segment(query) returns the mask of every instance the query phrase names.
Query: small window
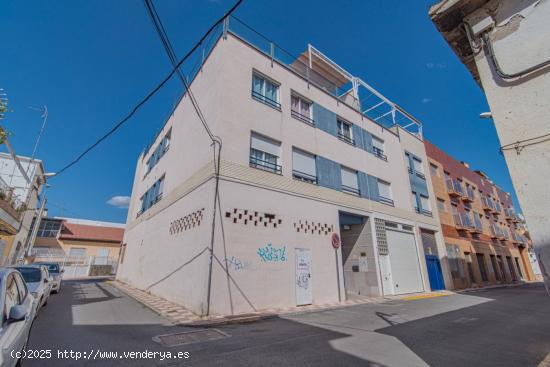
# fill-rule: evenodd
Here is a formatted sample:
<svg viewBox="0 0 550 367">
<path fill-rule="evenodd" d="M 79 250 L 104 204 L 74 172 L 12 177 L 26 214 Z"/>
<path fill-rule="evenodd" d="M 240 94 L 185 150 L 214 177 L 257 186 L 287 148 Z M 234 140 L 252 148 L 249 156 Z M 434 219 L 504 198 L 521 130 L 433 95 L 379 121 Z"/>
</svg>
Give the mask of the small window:
<svg viewBox="0 0 550 367">
<path fill-rule="evenodd" d="M 426 215 L 430 215 L 432 214 L 431 203 L 428 197 L 421 195 L 420 196 L 421 212 Z"/>
<path fill-rule="evenodd" d="M 437 204 L 438 210 L 442 212 L 446 212 L 446 204 L 444 199 L 437 198 Z"/>
<path fill-rule="evenodd" d="M 411 201 L 414 209 L 418 212 L 419 210 L 419 206 L 417 196 L 415 192 L 412 192 L 411 195 Z"/>
<path fill-rule="evenodd" d="M 311 125 L 315 125 L 312 116 L 312 103 L 299 96 L 292 94 L 291 97 L 291 113 L 292 117 L 296 118 L 301 121 Z"/>
<path fill-rule="evenodd" d="M 393 206 L 394 202 L 392 198 L 392 194 L 391 185 L 389 182 L 381 181 L 383 180 L 378 180 L 379 201 L 383 203 L 388 204 Z"/>
<path fill-rule="evenodd" d="M 373 147 L 373 151 L 374 155 L 382 159 L 387 161 L 387 157 L 385 154 L 385 148 L 384 141 L 376 136 L 372 136 Z"/>
<path fill-rule="evenodd" d="M 338 117 L 337 122 L 338 134 L 338 138 L 348 143 L 353 145 L 355 144 L 354 142 L 352 128 L 352 124 Z"/>
<path fill-rule="evenodd" d="M 164 176 L 163 176 L 153 184 L 143 195 L 140 199 L 141 201 L 141 210 L 137 213 L 138 218 L 140 215 L 162 199 L 163 194 L 164 180 Z"/>
<path fill-rule="evenodd" d="M 315 184 L 317 183 L 316 170 L 316 159 L 315 155 L 310 154 L 295 148 L 293 150 L 293 177 L 299 180 Z"/>
<path fill-rule="evenodd" d="M 358 180 L 357 171 L 347 168 L 343 167 L 341 168 L 342 182 L 342 191 L 355 195 L 359 195 Z"/>
<path fill-rule="evenodd" d="M 169 148 L 171 136 L 171 128 L 159 143 L 149 158 L 146 163 L 147 169 L 144 177 L 148 176 L 147 175 L 152 169 L 160 160 L 168 150 Z"/>
<path fill-rule="evenodd" d="M 414 156 L 412 160 L 413 162 L 414 170 L 418 173 L 424 173 L 424 167 L 423 169 L 422 161 L 418 159 L 415 157 Z"/>
<path fill-rule="evenodd" d="M 253 98 L 270 106 L 280 110 L 281 106 L 279 100 L 279 84 L 266 78 L 267 77 L 262 76 L 257 73 L 253 73 L 252 92 L 252 96 Z"/>
<path fill-rule="evenodd" d="M 436 177 L 440 176 L 439 175 L 439 170 L 437 166 L 431 163 L 430 164 L 430 172 L 431 176 Z"/>
<path fill-rule="evenodd" d="M 282 168 L 280 164 L 280 150 L 281 146 L 280 143 L 260 135 L 252 133 L 251 137 L 250 156 L 249 162 L 251 167 L 260 169 L 279 174 L 282 174 Z"/>
</svg>

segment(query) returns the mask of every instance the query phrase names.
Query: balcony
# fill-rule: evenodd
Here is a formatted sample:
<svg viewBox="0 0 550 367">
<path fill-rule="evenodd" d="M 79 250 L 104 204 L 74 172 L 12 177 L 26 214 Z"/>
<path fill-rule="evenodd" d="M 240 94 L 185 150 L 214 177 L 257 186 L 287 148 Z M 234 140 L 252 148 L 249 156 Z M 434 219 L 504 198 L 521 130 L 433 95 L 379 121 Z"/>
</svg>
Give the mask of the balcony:
<svg viewBox="0 0 550 367">
<path fill-rule="evenodd" d="M 505 238 L 505 235 L 503 230 L 500 226 L 493 224 L 491 224 L 491 238 L 496 238 L 502 240 L 506 239 Z"/>
<path fill-rule="evenodd" d="M 383 150 L 377 147 L 373 146 L 372 151 L 373 149 L 373 154 L 377 157 L 385 161 L 387 161 L 387 156 L 385 155 Z"/>
<path fill-rule="evenodd" d="M 500 214 L 502 210 L 502 207 L 499 202 L 494 202 L 494 208 L 493 213 L 496 214 Z"/>
<path fill-rule="evenodd" d="M 475 213 L 473 216 L 473 228 L 470 230 L 474 233 L 481 233 L 483 232 L 483 228 L 481 220 Z"/>
<path fill-rule="evenodd" d="M 261 169 L 270 172 L 278 174 L 282 174 L 282 166 L 272 162 L 263 160 L 258 158 L 254 156 L 250 156 L 250 167 Z"/>
<path fill-rule="evenodd" d="M 297 170 L 293 170 L 293 178 L 301 181 L 313 184 L 317 184 L 317 177 L 313 175 L 302 172 Z"/>
<path fill-rule="evenodd" d="M 355 143 L 354 139 L 346 134 L 339 132 L 338 133 L 338 138 L 343 141 L 351 145 L 355 146 Z"/>
<path fill-rule="evenodd" d="M 506 220 L 516 223 L 520 222 L 520 219 L 513 208 L 509 208 L 505 209 L 505 216 Z"/>
<path fill-rule="evenodd" d="M 458 180 L 454 179 L 447 179 L 446 182 L 447 190 L 449 194 L 449 195 L 454 196 L 461 197 L 465 195 L 462 185 Z"/>
<path fill-rule="evenodd" d="M 455 223 L 455 227 L 460 230 L 473 230 L 475 227 L 470 216 L 466 213 L 455 213 L 457 214 L 453 214 L 454 221 Z"/>
<path fill-rule="evenodd" d="M 462 196 L 462 200 L 469 203 L 474 201 L 475 199 L 475 195 L 473 190 L 470 186 L 466 186 L 465 193 L 465 194 L 466 195 Z"/>
<path fill-rule="evenodd" d="M 495 207 L 492 199 L 489 197 L 482 196 L 482 206 L 483 210 L 491 212 L 493 212 L 495 211 Z"/>
<path fill-rule="evenodd" d="M 359 196 L 360 192 L 358 188 L 344 185 L 342 185 L 342 190 L 343 192 L 357 196 Z"/>
<path fill-rule="evenodd" d="M 14 195 L 13 190 L 5 181 L 0 178 L 0 234 L 7 235 L 13 235 L 17 233 L 19 229 L 22 217 L 22 213 L 26 210 L 26 205 L 22 202 Z"/>
</svg>

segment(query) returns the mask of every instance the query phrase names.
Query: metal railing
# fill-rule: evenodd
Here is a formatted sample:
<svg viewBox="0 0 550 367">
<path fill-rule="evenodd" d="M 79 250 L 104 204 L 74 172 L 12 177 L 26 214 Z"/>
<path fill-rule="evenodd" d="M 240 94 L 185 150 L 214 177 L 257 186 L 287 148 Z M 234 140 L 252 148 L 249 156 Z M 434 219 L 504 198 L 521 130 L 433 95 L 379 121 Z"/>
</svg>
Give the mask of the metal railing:
<svg viewBox="0 0 550 367">
<path fill-rule="evenodd" d="M 315 126 L 315 122 L 314 121 L 311 117 L 304 115 L 299 112 L 294 110 L 295 109 L 291 109 L 291 116 L 309 125 L 314 126 Z"/>
<path fill-rule="evenodd" d="M 378 201 L 385 204 L 392 206 L 394 206 L 394 201 L 390 198 L 388 198 L 384 196 L 379 195 L 378 197 Z"/>
<path fill-rule="evenodd" d="M 381 149 L 377 147 L 373 146 L 373 154 L 377 157 L 385 161 L 387 161 L 387 157 L 384 153 L 384 150 Z"/>
<path fill-rule="evenodd" d="M 251 46 L 271 59 L 271 63 L 276 62 L 289 69 L 311 84 L 328 93 L 356 110 L 370 120 L 387 128 L 398 125 L 422 139 L 422 124 L 410 114 L 359 78 L 352 75 L 310 44 L 306 51 L 297 56 L 285 50 L 263 35 L 236 17 L 232 15 L 224 24 L 224 34 L 229 33 Z M 334 69 L 339 75 L 338 79 L 329 78 L 319 65 Z"/>
<path fill-rule="evenodd" d="M 495 207 L 492 198 L 484 196 L 481 197 L 482 201 L 482 206 L 484 210 L 488 210 L 493 211 L 495 210 Z"/>
<path fill-rule="evenodd" d="M 415 175 L 420 178 L 425 180 L 425 174 L 422 172 L 416 170 L 410 167 L 408 167 L 408 172 L 411 174 Z"/>
<path fill-rule="evenodd" d="M 471 186 L 466 186 L 465 194 L 466 194 L 463 198 L 464 200 L 473 201 L 475 200 L 475 195 L 473 190 Z"/>
<path fill-rule="evenodd" d="M 272 107 L 280 110 L 281 108 L 281 104 L 277 101 L 270 98 L 258 92 L 254 91 L 253 90 L 251 94 L 254 99 L 259 101 Z"/>
<path fill-rule="evenodd" d="M 346 193 L 351 194 L 358 196 L 359 196 L 360 192 L 358 188 L 353 187 L 344 185 L 342 185 L 342 191 Z"/>
<path fill-rule="evenodd" d="M 317 177 L 313 175 L 308 174 L 297 170 L 293 170 L 293 178 L 294 178 L 298 180 L 314 184 L 317 184 Z"/>
<path fill-rule="evenodd" d="M 352 138 L 340 132 L 338 132 L 338 138 L 343 141 L 349 144 L 354 145 L 355 145 L 355 140 Z"/>
<path fill-rule="evenodd" d="M 455 226 L 460 229 L 475 229 L 475 227 L 470 216 L 466 213 L 457 213 L 452 215 L 455 223 Z"/>
<path fill-rule="evenodd" d="M 447 190 L 449 194 L 453 195 L 464 196 L 464 190 L 461 183 L 458 180 L 454 179 L 447 179 L 446 182 Z"/>
<path fill-rule="evenodd" d="M 433 212 L 422 208 L 416 207 L 415 206 L 415 211 L 420 214 L 427 215 L 425 216 L 433 217 Z"/>
<path fill-rule="evenodd" d="M 493 238 L 505 239 L 505 235 L 501 227 L 495 224 L 491 224 L 491 234 Z"/>
<path fill-rule="evenodd" d="M 260 159 L 253 156 L 250 156 L 250 165 L 251 167 L 260 169 L 274 173 L 278 174 L 282 174 L 282 166 L 275 163 L 263 160 Z"/>
</svg>

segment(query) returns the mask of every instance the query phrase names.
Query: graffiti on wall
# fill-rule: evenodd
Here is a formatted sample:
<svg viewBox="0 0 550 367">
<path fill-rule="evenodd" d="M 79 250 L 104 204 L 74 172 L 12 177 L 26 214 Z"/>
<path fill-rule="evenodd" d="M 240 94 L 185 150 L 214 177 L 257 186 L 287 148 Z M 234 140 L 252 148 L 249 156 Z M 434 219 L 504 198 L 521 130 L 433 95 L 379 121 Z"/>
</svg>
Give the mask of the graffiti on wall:
<svg viewBox="0 0 550 367">
<path fill-rule="evenodd" d="M 257 252 L 262 262 L 283 262 L 287 261 L 286 253 L 286 247 L 284 246 L 277 248 L 271 244 L 267 244 L 265 247 L 259 248 Z"/>
<path fill-rule="evenodd" d="M 239 259 L 234 256 L 230 257 L 232 258 L 226 258 L 227 266 L 230 269 L 237 270 L 235 271 L 245 270 L 250 268 L 250 262 L 246 261 L 243 261 Z"/>
</svg>

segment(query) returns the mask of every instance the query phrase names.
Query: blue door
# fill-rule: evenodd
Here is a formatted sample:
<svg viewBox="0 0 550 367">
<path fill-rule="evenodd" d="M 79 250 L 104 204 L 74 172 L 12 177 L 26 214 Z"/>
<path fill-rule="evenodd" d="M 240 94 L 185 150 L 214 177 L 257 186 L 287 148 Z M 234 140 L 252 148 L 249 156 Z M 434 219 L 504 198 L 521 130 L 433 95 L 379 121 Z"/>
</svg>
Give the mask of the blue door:
<svg viewBox="0 0 550 367">
<path fill-rule="evenodd" d="M 437 256 L 433 255 L 425 255 L 428 273 L 431 289 L 433 291 L 441 290 L 445 289 L 445 286 L 443 278 L 442 273 L 440 262 Z"/>
</svg>

